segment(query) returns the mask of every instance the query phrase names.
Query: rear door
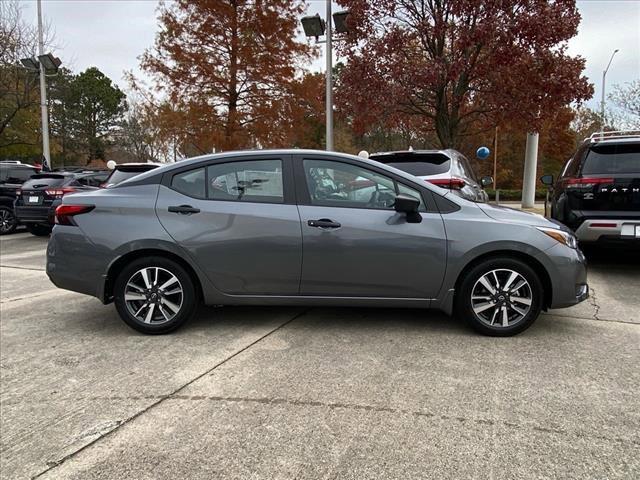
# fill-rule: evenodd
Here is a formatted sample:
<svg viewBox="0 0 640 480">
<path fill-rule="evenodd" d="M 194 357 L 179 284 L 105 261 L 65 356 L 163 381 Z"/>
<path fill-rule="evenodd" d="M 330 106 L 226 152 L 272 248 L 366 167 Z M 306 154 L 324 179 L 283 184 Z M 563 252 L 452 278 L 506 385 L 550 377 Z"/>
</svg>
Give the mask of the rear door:
<svg viewBox="0 0 640 480">
<path fill-rule="evenodd" d="M 594 144 L 586 150 L 584 159 L 581 164 L 579 178 L 575 179 L 566 186 L 574 195 L 574 202 L 579 205 L 579 209 L 585 211 L 636 212 L 640 212 L 640 143 L 620 143 L 606 144 Z"/>
<path fill-rule="evenodd" d="M 405 184 L 377 170 L 364 167 L 357 163 L 318 156 L 301 156 L 295 159 L 296 183 L 303 236 L 303 262 L 300 294 L 305 295 L 434 299 L 440 290 L 446 266 L 446 238 L 442 219 L 439 213 L 433 211 L 425 202 L 431 200 L 409 184 Z M 404 214 L 396 213 L 392 206 L 397 193 L 412 195 L 421 200 L 421 223 L 408 223 Z"/>
<path fill-rule="evenodd" d="M 165 174 L 158 196 L 156 210 L 161 223 L 178 244 L 182 246 L 204 271 L 217 289 L 227 294 L 248 295 L 298 295 L 302 254 L 302 239 L 298 211 L 295 204 L 289 155 L 257 156 L 244 157 L 233 157 L 197 167 L 191 167 Z"/>
</svg>

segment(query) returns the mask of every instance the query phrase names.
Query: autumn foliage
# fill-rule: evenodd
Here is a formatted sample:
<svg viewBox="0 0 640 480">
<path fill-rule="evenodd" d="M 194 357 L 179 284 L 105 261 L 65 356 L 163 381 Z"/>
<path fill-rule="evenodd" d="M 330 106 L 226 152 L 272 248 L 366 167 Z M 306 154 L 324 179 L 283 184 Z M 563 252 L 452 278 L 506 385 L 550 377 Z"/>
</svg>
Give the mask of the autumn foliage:
<svg viewBox="0 0 640 480">
<path fill-rule="evenodd" d="M 297 68 L 310 59 L 312 51 L 306 44 L 297 41 L 296 35 L 299 19 L 304 10 L 303 2 L 287 0 L 213 0 L 193 2 L 188 0 L 179 1 L 161 5 L 159 13 L 160 32 L 157 36 L 154 48 L 147 50 L 142 59 L 142 68 L 154 76 L 159 94 L 168 95 L 177 112 L 175 120 L 183 123 L 187 141 L 203 151 L 235 149 L 245 147 L 266 146 L 283 144 L 290 130 L 286 104 L 290 103 L 290 97 L 298 87 L 295 83 Z"/>
<path fill-rule="evenodd" d="M 390 129 L 412 117 L 423 132 L 434 132 L 441 147 L 457 147 L 464 136 L 507 123 L 529 130 L 537 130 L 562 107 L 591 97 L 593 89 L 582 74 L 584 59 L 566 54 L 566 41 L 576 34 L 580 19 L 574 0 L 485 0 L 340 0 L 341 5 L 350 11 L 349 23 L 352 30 L 341 50 L 347 60 L 340 83 L 339 99 L 342 110 L 352 117 L 355 130 L 362 133 L 377 124 Z"/>
</svg>

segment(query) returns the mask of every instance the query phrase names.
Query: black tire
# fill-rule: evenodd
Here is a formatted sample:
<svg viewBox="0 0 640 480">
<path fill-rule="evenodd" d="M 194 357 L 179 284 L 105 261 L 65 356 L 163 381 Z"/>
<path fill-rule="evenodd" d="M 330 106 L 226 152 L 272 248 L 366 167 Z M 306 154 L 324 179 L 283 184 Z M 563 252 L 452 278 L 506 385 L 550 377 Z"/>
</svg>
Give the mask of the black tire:
<svg viewBox="0 0 640 480">
<path fill-rule="evenodd" d="M 5 206 L 0 206 L 0 235 L 4 235 L 12 233 L 15 231 L 19 223 L 12 208 Z"/>
<path fill-rule="evenodd" d="M 47 236 L 51 234 L 52 230 L 52 226 L 48 225 L 40 224 L 26 224 L 27 230 L 32 234 L 36 236 Z"/>
<path fill-rule="evenodd" d="M 464 320 L 473 328 L 484 335 L 495 336 L 512 336 L 522 332 L 531 326 L 539 316 L 543 303 L 543 289 L 541 280 L 533 269 L 523 261 L 513 258 L 491 258 L 476 265 L 467 272 L 461 282 L 459 290 L 456 294 L 455 311 L 457 317 Z M 481 278 L 488 274 L 493 278 L 493 271 L 498 271 L 498 279 L 495 283 L 504 286 L 507 282 L 510 275 L 509 271 L 515 272 L 527 282 L 517 291 L 512 293 L 505 293 L 499 289 L 495 289 L 495 294 L 486 290 L 481 282 Z M 524 316 L 512 310 L 514 306 L 521 311 L 527 311 Z M 507 316 L 507 327 L 501 324 L 503 315 Z M 473 301 L 472 297 L 474 287 L 478 289 Z M 511 325 L 508 319 L 511 314 L 514 319 Z M 529 301 L 528 309 L 521 302 Z M 477 296 L 479 292 L 490 297 Z M 511 286 L 516 287 L 520 282 L 514 282 Z M 498 315 L 499 322 L 492 315 Z M 479 312 L 474 311 L 474 305 Z M 494 320 L 499 324 L 492 324 Z"/>
<path fill-rule="evenodd" d="M 133 261 L 120 272 L 114 284 L 114 301 L 117 311 L 124 322 L 135 330 L 147 334 L 164 334 L 176 330 L 192 317 L 198 307 L 198 298 L 193 280 L 189 274 L 181 265 L 174 261 L 163 257 L 145 257 Z M 182 296 L 178 310 L 171 319 L 161 318 L 159 314 L 173 313 L 163 302 L 162 296 L 154 301 L 150 300 L 153 294 L 159 295 L 157 288 L 153 291 L 153 286 L 145 293 L 139 293 L 146 296 L 147 300 L 130 301 L 128 305 L 125 299 L 125 292 L 137 293 L 127 286 L 131 279 L 135 285 L 146 287 L 143 276 L 139 272 L 145 268 L 158 269 L 161 277 L 157 284 L 167 280 L 169 274 L 175 276 L 182 291 Z M 150 323 L 146 323 L 140 318 L 136 317 L 132 310 L 145 304 L 155 303 L 159 310 L 152 309 L 152 316 L 158 316 L 157 320 L 151 318 Z M 177 303 L 176 297 L 171 297 L 174 307 Z M 150 308 L 148 307 L 142 312 L 149 313 Z M 153 279 L 149 278 L 149 283 L 153 284 Z M 152 277 L 153 273 L 147 276 Z M 165 291 L 169 291 L 168 287 Z"/>
</svg>

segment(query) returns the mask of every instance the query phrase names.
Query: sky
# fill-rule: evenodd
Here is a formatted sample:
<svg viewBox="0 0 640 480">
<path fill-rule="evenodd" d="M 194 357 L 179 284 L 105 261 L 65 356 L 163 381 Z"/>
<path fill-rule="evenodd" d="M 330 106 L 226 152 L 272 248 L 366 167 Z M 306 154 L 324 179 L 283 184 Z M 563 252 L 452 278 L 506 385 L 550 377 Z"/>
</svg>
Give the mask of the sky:
<svg viewBox="0 0 640 480">
<path fill-rule="evenodd" d="M 55 32 L 56 53 L 63 61 L 65 65 L 75 71 L 80 71 L 92 66 L 97 67 L 123 88 L 127 86 L 123 76 L 123 71 L 130 71 L 139 76 L 143 76 L 138 67 L 138 57 L 149 47 L 153 45 L 156 28 L 156 0 L 43 0 L 42 5 L 44 20 L 49 23 Z M 611 92 L 612 86 L 640 78 L 640 0 L 577 0 L 582 19 L 578 34 L 569 43 L 569 54 L 583 56 L 586 60 L 585 74 L 595 86 L 595 96 L 586 104 L 593 108 L 598 107 L 602 90 L 602 73 L 614 49 L 619 49 L 607 74 L 607 93 Z M 35 0 L 22 0 L 24 20 L 35 24 L 38 20 Z M 323 17 L 326 9 L 325 0 L 310 0 L 307 14 L 319 13 Z M 308 68 L 318 71 L 324 69 L 324 61 L 322 56 Z M 339 7 L 334 2 L 333 11 L 339 11 Z"/>
</svg>

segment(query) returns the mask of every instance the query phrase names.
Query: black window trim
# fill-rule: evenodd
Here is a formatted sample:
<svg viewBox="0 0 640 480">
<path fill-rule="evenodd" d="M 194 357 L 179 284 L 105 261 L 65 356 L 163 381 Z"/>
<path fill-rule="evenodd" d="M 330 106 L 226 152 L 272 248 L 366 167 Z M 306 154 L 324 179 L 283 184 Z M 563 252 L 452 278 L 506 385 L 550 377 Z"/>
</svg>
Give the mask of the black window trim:
<svg viewBox="0 0 640 480">
<path fill-rule="evenodd" d="M 294 166 L 297 200 L 298 205 L 313 206 L 318 206 L 330 208 L 343 208 L 369 210 L 394 211 L 393 208 L 375 208 L 363 206 L 329 205 L 328 204 L 322 205 L 316 203 L 312 203 L 308 187 L 303 164 L 304 160 L 313 160 L 345 163 L 374 172 L 379 175 L 389 178 L 395 183 L 397 195 L 397 182 L 420 193 L 421 199 L 425 206 L 425 210 L 419 213 L 440 213 L 435 203 L 428 188 L 413 184 L 408 183 L 405 179 L 379 167 L 348 158 L 317 154 L 302 154 L 300 155 L 294 155 Z"/>
<path fill-rule="evenodd" d="M 237 156 L 221 157 L 213 160 L 211 159 L 204 160 L 195 164 L 186 165 L 183 167 L 164 173 L 161 182 L 162 185 L 185 196 L 199 200 L 215 202 L 234 202 L 246 204 L 254 203 L 259 204 L 288 205 L 295 205 L 295 195 L 293 183 L 293 174 L 291 162 L 291 155 L 285 154 L 275 154 L 267 152 L 263 154 L 252 154 Z M 269 160 L 278 160 L 282 162 L 283 182 L 283 200 L 272 201 L 264 200 L 239 201 L 239 200 L 218 199 L 208 198 L 208 170 L 210 166 L 228 163 L 254 161 L 267 161 Z M 201 168 L 205 168 L 205 198 L 195 197 L 179 191 L 172 187 L 173 177 L 192 170 L 196 170 Z"/>
</svg>

